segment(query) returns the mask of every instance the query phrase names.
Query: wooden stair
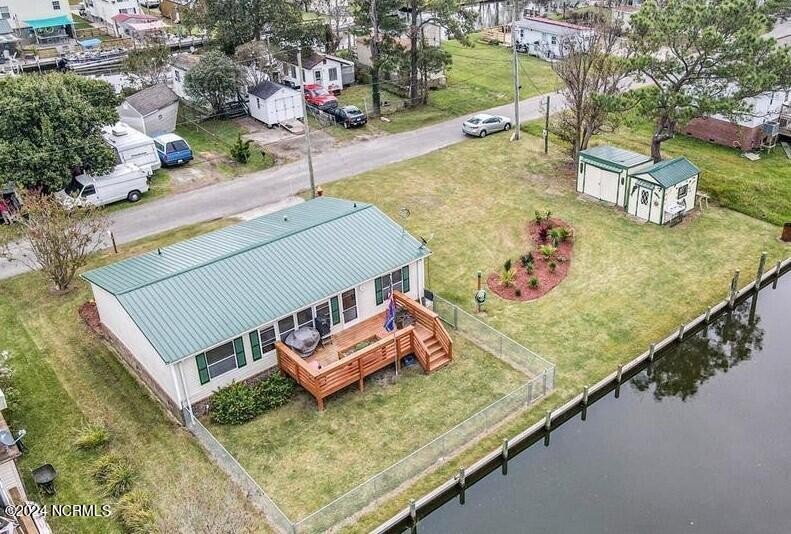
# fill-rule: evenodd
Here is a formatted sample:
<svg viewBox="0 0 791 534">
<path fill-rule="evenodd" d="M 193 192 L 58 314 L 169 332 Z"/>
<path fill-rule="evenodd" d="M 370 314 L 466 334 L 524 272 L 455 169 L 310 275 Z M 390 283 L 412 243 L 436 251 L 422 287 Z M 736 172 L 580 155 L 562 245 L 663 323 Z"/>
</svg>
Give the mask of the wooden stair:
<svg viewBox="0 0 791 534">
<path fill-rule="evenodd" d="M 446 365 L 451 361 L 451 357 L 445 350 L 431 331 L 422 326 L 418 325 L 415 330 L 417 342 L 421 344 L 428 355 L 428 372 L 432 372 Z"/>
</svg>

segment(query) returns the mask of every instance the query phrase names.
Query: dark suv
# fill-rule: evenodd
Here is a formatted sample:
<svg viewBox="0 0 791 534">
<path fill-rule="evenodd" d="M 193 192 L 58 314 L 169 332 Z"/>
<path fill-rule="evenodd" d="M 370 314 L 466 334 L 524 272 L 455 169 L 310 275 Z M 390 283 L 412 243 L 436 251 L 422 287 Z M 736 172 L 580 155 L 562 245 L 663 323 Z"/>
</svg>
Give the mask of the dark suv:
<svg viewBox="0 0 791 534">
<path fill-rule="evenodd" d="M 339 107 L 332 109 L 326 110 L 326 112 L 333 116 L 336 123 L 341 124 L 346 128 L 362 126 L 366 124 L 368 119 L 365 113 L 361 111 L 358 107 L 351 105 Z"/>
</svg>

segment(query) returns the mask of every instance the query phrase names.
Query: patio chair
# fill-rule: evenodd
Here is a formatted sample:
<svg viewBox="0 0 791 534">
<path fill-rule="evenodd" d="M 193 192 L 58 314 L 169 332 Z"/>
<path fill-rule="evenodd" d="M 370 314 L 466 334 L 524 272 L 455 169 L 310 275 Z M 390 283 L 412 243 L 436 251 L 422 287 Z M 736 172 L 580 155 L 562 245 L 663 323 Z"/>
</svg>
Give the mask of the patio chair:
<svg viewBox="0 0 791 534">
<path fill-rule="evenodd" d="M 332 344 L 331 326 L 329 317 L 317 316 L 314 320 L 315 329 L 319 332 L 321 345 L 324 347 L 325 341 L 327 338 Z"/>
</svg>

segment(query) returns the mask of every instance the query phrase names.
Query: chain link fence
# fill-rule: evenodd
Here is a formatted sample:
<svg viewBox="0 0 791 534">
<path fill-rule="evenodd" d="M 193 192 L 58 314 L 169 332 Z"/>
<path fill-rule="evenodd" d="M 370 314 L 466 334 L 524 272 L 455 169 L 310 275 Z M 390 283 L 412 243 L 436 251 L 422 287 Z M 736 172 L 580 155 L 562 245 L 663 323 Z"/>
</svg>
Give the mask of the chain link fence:
<svg viewBox="0 0 791 534">
<path fill-rule="evenodd" d="M 515 341 L 454 304 L 435 294 L 433 302 L 433 309 L 445 323 L 476 345 L 529 376 L 535 376 L 542 373 L 548 369 L 554 369 L 554 365 L 534 352 Z M 552 372 L 549 387 L 550 391 L 554 386 L 554 372 Z"/>
</svg>

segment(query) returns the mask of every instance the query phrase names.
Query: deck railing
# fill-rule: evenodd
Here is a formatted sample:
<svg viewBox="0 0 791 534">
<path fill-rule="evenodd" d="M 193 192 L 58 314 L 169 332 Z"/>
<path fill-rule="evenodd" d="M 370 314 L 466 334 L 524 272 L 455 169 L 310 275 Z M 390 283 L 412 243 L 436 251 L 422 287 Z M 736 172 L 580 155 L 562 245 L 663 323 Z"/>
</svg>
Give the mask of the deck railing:
<svg viewBox="0 0 791 534">
<path fill-rule="evenodd" d="M 394 297 L 397 304 L 405 308 L 416 318 L 417 322 L 432 332 L 434 336 L 440 344 L 447 355 L 451 360 L 453 356 L 452 345 L 452 341 L 438 314 L 416 302 L 400 292 L 395 292 Z"/>
</svg>

